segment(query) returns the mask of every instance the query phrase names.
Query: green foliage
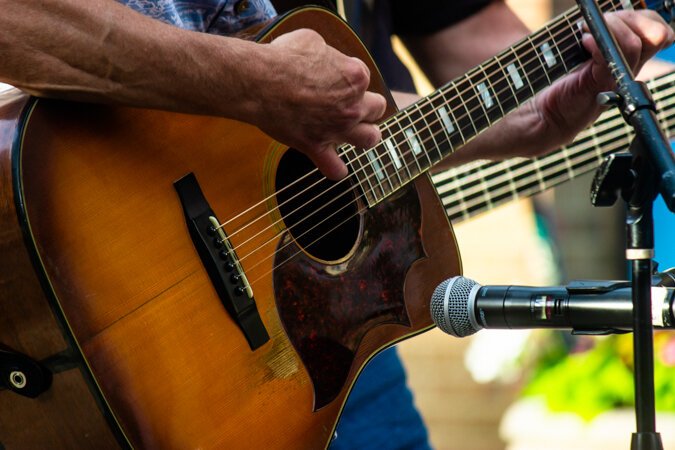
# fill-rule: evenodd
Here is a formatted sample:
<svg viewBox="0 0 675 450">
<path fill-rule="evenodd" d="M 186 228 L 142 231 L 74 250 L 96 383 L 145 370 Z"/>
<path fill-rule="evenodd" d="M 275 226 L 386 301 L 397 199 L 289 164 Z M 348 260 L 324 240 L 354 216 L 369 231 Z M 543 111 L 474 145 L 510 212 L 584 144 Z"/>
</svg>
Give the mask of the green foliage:
<svg viewBox="0 0 675 450">
<path fill-rule="evenodd" d="M 571 345 L 562 338 L 559 332 L 548 334 L 539 345 L 545 347 L 535 366 L 530 380 L 524 388 L 523 394 L 542 396 L 551 410 L 573 412 L 588 420 L 605 411 L 621 407 L 630 407 L 634 405 L 634 394 L 632 360 L 632 334 L 603 337 L 589 337 L 577 338 Z M 655 389 L 657 409 L 663 411 L 675 411 L 675 368 L 661 357 L 663 346 L 675 344 L 673 334 L 664 334 L 655 338 Z"/>
</svg>

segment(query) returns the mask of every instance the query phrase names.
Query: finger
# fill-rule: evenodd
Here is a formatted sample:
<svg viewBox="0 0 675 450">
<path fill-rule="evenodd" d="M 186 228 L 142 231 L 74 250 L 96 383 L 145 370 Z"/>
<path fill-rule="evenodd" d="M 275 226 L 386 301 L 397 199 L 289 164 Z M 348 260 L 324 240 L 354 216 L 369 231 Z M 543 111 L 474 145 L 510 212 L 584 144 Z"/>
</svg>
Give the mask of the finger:
<svg viewBox="0 0 675 450">
<path fill-rule="evenodd" d="M 360 123 L 344 134 L 345 141 L 359 148 L 370 148 L 377 144 L 381 139 L 381 131 L 377 125 L 366 123 Z"/>
<path fill-rule="evenodd" d="M 631 30 L 641 38 L 645 47 L 657 50 L 672 44 L 675 37 L 675 32 L 663 19 L 657 12 L 650 10 L 644 10 L 637 12 L 621 11 L 616 14 L 631 28 Z"/>
<path fill-rule="evenodd" d="M 361 122 L 373 123 L 378 122 L 382 118 L 387 106 L 387 102 L 383 96 L 374 92 L 366 91 L 363 97 L 362 102 Z"/>
<path fill-rule="evenodd" d="M 658 51 L 672 44 L 675 37 L 675 33 L 656 12 L 648 10 L 642 11 L 621 11 L 608 15 L 608 23 L 628 60 L 634 68 L 640 67 Z M 627 26 L 634 37 L 625 35 L 626 29 L 623 25 Z M 637 46 L 635 38 L 640 40 Z M 615 30 L 613 26 L 619 26 Z"/>
<path fill-rule="evenodd" d="M 607 24 L 619 44 L 624 55 L 630 67 L 634 67 L 640 59 L 640 54 L 642 47 L 642 42 L 638 35 L 634 33 L 628 25 L 615 15 L 607 16 Z M 589 33 L 585 33 L 582 37 L 582 42 L 584 46 L 591 54 L 594 62 L 600 65 L 605 65 L 607 64 L 593 36 Z"/>
<path fill-rule="evenodd" d="M 346 165 L 338 156 L 334 144 L 325 144 L 310 152 L 306 152 L 306 154 L 312 161 L 317 168 L 328 178 L 332 180 L 339 180 L 347 176 L 348 172 Z"/>
</svg>

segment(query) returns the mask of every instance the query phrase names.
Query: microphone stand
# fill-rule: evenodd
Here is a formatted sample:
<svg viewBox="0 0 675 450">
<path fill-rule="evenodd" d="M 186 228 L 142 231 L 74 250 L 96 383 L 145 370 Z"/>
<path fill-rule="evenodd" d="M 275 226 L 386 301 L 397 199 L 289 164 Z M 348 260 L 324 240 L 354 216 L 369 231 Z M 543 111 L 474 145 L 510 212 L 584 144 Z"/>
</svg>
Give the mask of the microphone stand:
<svg viewBox="0 0 675 450">
<path fill-rule="evenodd" d="M 626 227 L 627 236 L 626 259 L 632 262 L 632 290 L 634 334 L 633 339 L 635 375 L 634 379 L 636 422 L 637 427 L 631 438 L 631 450 L 664 450 L 660 434 L 656 432 L 654 383 L 653 336 L 651 297 L 652 260 L 654 255 L 654 240 L 652 206 L 658 192 L 660 192 L 668 208 L 675 213 L 675 161 L 669 145 L 655 118 L 655 106 L 644 84 L 635 81 L 619 48 L 608 28 L 601 12 L 593 0 L 576 0 L 616 83 L 617 91 L 600 94 L 597 100 L 602 104 L 619 107 L 626 122 L 634 128 L 636 135 L 630 147 L 630 154 L 611 155 L 599 169 L 593 183 L 591 199 L 594 206 L 611 206 L 617 199 L 617 191 L 621 191 L 623 199 L 627 202 Z"/>
</svg>

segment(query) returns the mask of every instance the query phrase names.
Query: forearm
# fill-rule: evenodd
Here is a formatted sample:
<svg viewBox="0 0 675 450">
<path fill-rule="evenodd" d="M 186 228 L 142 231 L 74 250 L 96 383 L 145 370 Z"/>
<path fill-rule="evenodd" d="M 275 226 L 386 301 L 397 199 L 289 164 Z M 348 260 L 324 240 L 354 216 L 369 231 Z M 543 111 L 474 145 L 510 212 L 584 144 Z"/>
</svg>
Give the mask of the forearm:
<svg viewBox="0 0 675 450">
<path fill-rule="evenodd" d="M 0 79 L 35 95 L 76 100 L 121 104 L 179 111 L 236 117 L 247 115 L 247 79 L 242 72 L 242 66 L 254 64 L 262 59 L 256 54 L 258 46 L 250 42 L 182 30 L 142 15 L 112 0 L 62 0 L 30 1 L 0 0 L 0 44 L 3 54 Z"/>
</svg>

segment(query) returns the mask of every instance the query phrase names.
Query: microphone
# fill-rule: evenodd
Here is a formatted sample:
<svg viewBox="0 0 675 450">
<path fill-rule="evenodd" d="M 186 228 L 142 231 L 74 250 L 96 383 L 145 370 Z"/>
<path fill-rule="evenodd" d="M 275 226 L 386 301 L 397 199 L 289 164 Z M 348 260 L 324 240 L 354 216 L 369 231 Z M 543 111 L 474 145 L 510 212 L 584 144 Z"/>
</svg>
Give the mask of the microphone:
<svg viewBox="0 0 675 450">
<path fill-rule="evenodd" d="M 473 334 L 481 329 L 524 329 L 543 328 L 572 329 L 575 334 L 600 334 L 621 333 L 632 331 L 633 325 L 631 283 L 626 281 L 576 281 L 567 286 L 547 287 L 503 286 L 483 286 L 470 279 L 459 276 L 444 281 L 434 290 L 430 306 L 432 318 L 440 330 L 457 337 L 464 337 Z M 654 327 L 674 328 L 673 300 L 675 296 L 675 287 L 652 287 L 652 317 Z"/>
</svg>

